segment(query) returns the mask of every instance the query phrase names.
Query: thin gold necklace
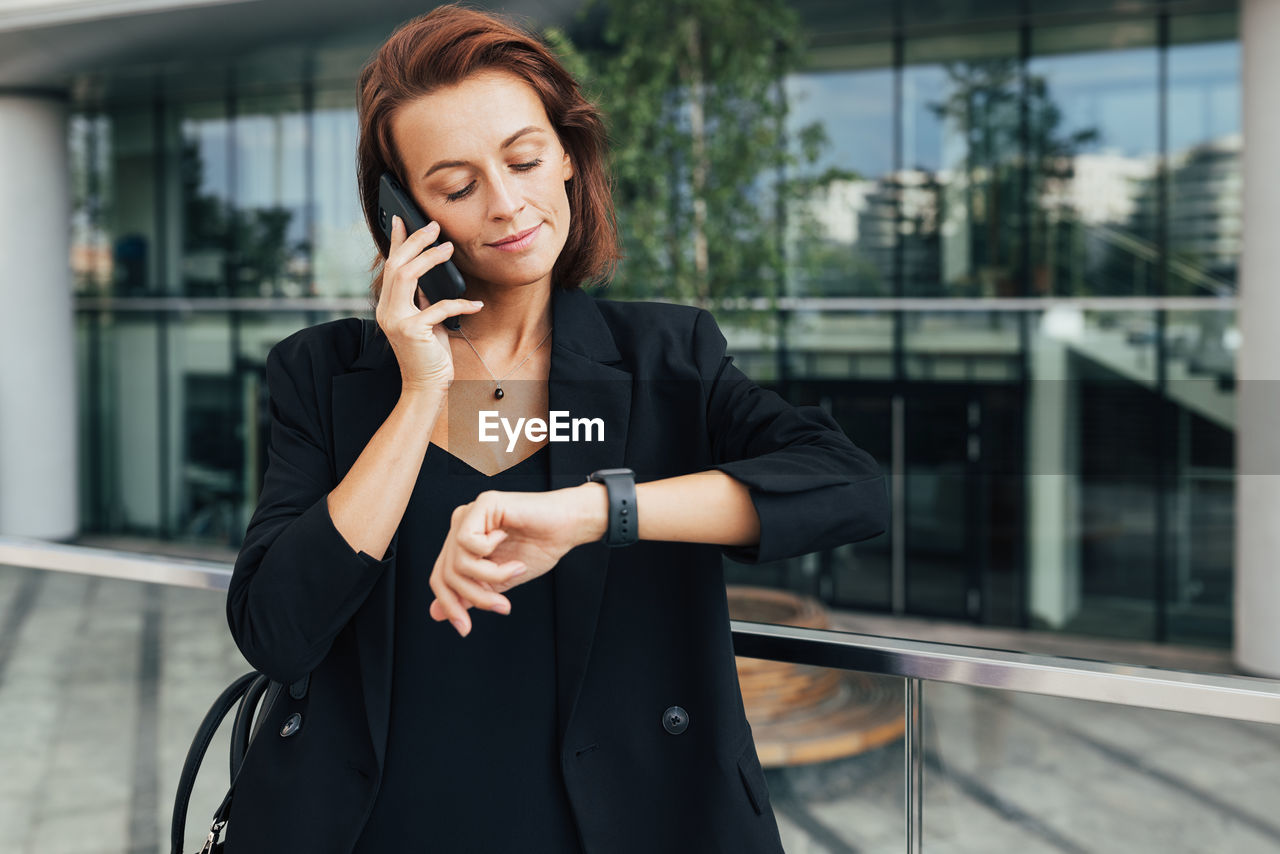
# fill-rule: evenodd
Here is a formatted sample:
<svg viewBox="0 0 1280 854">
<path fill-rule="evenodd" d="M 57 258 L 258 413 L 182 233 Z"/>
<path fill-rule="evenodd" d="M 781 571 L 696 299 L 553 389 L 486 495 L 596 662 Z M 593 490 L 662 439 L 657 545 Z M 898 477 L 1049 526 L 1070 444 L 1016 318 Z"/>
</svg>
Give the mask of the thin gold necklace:
<svg viewBox="0 0 1280 854">
<path fill-rule="evenodd" d="M 501 382 L 512 375 L 534 355 L 551 334 L 552 328 L 547 332 L 539 342 L 522 361 L 500 378 L 495 376 L 466 333 L 459 324 L 459 331 L 486 370 L 495 381 L 494 397 L 498 400 L 504 399 L 505 393 L 501 386 Z"/>
</svg>

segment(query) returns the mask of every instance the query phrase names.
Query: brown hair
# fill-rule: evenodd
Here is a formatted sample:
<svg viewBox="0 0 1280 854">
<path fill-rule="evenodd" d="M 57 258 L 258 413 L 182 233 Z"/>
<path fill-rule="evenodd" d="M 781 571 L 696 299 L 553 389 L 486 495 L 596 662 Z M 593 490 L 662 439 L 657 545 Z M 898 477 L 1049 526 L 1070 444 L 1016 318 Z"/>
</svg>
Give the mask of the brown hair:
<svg viewBox="0 0 1280 854">
<path fill-rule="evenodd" d="M 367 225 L 379 250 L 369 270 L 377 271 L 370 288 L 375 307 L 379 299 L 382 283 L 382 267 L 391 245 L 378 224 L 378 186 L 382 172 L 391 171 L 405 185 L 402 161 L 391 136 L 391 119 L 399 108 L 443 86 L 455 85 L 481 69 L 504 71 L 520 77 L 535 89 L 552 125 L 573 164 L 574 174 L 566 186 L 572 219 L 564 247 L 553 269 L 552 279 L 556 286 L 571 290 L 588 280 L 607 281 L 620 255 L 609 173 L 606 164 L 606 131 L 599 111 L 582 93 L 577 82 L 541 41 L 503 18 L 454 5 L 444 5 L 402 24 L 364 65 L 359 76 L 357 103 L 359 127 L 357 174 L 361 201 Z"/>
</svg>

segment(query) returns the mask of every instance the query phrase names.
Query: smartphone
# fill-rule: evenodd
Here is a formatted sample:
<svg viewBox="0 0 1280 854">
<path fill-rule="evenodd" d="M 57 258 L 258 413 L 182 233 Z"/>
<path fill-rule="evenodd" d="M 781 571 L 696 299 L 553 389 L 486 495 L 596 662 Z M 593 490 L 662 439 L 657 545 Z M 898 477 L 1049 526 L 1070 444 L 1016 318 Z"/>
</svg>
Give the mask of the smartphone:
<svg viewBox="0 0 1280 854">
<path fill-rule="evenodd" d="M 384 172 L 380 179 L 378 210 L 379 223 L 385 235 L 391 240 L 393 215 L 400 217 L 406 228 L 406 237 L 427 225 L 428 221 L 418 208 L 408 193 L 389 172 Z M 461 275 L 450 259 L 427 271 L 418 281 L 418 285 L 430 303 L 445 299 L 455 299 L 463 296 L 466 289 Z M 445 327 L 457 331 L 460 326 L 459 317 L 453 316 L 444 321 Z M 432 246 L 438 246 L 447 239 L 442 232 Z"/>
</svg>

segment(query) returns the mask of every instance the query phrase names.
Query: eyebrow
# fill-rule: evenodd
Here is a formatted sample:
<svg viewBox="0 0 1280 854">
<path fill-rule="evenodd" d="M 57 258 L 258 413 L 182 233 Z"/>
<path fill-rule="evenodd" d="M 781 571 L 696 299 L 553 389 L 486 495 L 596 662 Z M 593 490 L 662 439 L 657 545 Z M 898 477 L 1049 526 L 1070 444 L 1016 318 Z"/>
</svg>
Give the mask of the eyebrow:
<svg viewBox="0 0 1280 854">
<path fill-rule="evenodd" d="M 511 145 L 524 135 L 531 133 L 544 132 L 543 128 L 536 126 L 527 126 L 512 134 L 501 143 L 500 149 L 505 149 Z M 469 165 L 467 161 L 452 160 L 450 161 L 440 161 L 433 165 L 422 177 L 424 180 L 435 172 L 442 169 Z"/>
</svg>

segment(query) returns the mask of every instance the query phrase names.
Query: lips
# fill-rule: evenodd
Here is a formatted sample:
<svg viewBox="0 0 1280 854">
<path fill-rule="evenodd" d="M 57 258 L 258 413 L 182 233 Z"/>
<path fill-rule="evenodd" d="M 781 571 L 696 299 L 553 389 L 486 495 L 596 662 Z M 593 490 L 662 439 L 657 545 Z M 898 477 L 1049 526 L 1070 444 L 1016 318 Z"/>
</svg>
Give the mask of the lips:
<svg viewBox="0 0 1280 854">
<path fill-rule="evenodd" d="M 524 248 L 531 243 L 541 227 L 541 223 L 531 228 L 486 245 L 506 251 L 516 251 Z"/>
</svg>

